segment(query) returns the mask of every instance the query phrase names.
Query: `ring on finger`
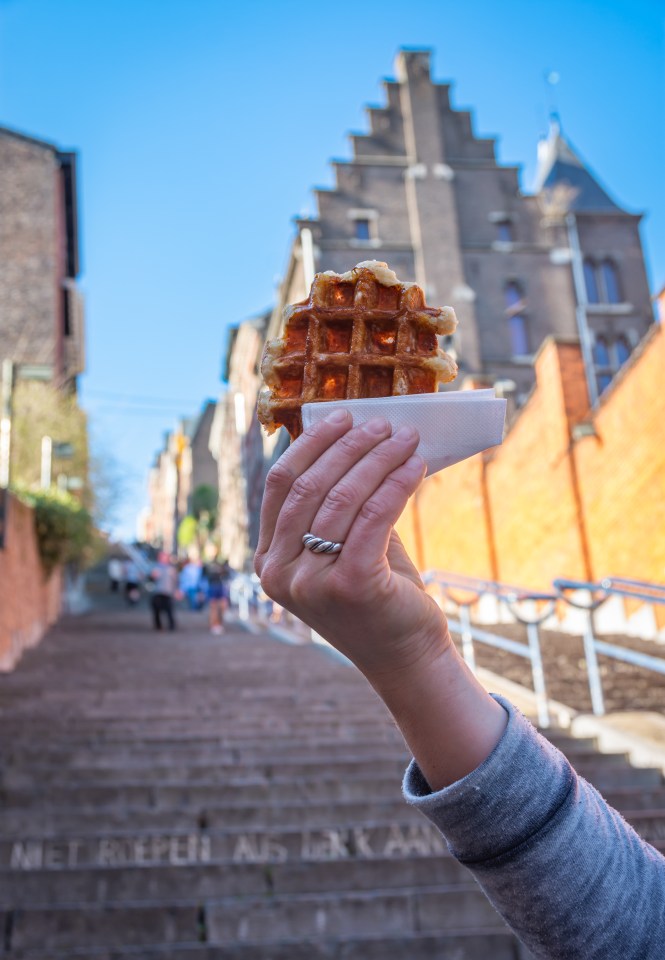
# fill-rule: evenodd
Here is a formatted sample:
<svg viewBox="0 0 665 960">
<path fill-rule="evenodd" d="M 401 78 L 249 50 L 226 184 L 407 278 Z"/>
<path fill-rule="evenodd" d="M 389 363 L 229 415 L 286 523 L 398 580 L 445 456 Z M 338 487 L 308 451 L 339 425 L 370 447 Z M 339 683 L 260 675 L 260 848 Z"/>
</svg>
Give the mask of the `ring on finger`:
<svg viewBox="0 0 665 960">
<path fill-rule="evenodd" d="M 341 550 L 343 546 L 343 542 L 337 542 L 324 539 L 316 536 L 309 532 L 303 535 L 302 539 L 303 543 L 311 552 L 316 553 L 338 554 Z"/>
</svg>

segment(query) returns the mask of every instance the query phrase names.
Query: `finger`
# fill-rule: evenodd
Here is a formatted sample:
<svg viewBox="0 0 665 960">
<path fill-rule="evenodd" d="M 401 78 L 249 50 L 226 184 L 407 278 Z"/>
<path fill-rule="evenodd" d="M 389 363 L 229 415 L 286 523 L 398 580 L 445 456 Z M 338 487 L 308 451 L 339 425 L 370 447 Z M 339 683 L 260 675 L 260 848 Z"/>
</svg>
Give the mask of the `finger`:
<svg viewBox="0 0 665 960">
<path fill-rule="evenodd" d="M 427 465 L 419 455 L 414 455 L 390 474 L 362 506 L 347 537 L 337 562 L 339 568 L 346 567 L 354 575 L 358 575 L 370 565 L 386 555 L 393 526 L 403 511 L 409 498 L 416 491 L 424 476 Z"/>
<path fill-rule="evenodd" d="M 309 428 L 286 450 L 272 467 L 267 475 L 261 510 L 260 529 L 257 548 L 257 557 L 267 552 L 271 544 L 278 516 L 294 481 L 306 470 L 336 441 L 352 428 L 352 419 L 347 410 L 336 410 L 328 417 Z"/>
<path fill-rule="evenodd" d="M 303 549 L 302 536 L 311 531 L 312 523 L 322 503 L 332 486 L 339 482 L 357 463 L 390 434 L 390 423 L 380 418 L 375 418 L 349 431 L 324 452 L 314 464 L 294 481 L 281 509 L 274 531 L 273 548 L 279 555 L 279 562 L 283 565 L 291 562 L 302 554 Z"/>
<path fill-rule="evenodd" d="M 380 486 L 384 480 L 413 454 L 419 442 L 418 432 L 412 427 L 405 426 L 373 448 L 344 475 L 329 491 L 322 503 L 311 525 L 311 531 L 315 536 L 332 541 L 344 541 L 363 505 Z M 334 554 L 311 555 L 311 560 L 318 565 L 335 562 L 338 555 Z"/>
</svg>

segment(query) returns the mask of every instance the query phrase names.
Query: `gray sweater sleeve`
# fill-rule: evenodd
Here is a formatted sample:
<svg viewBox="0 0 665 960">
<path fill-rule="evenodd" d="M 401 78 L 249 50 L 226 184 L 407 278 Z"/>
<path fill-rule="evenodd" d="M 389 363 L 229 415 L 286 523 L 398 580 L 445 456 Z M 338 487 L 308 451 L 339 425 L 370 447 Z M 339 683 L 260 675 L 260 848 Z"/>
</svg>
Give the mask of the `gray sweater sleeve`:
<svg viewBox="0 0 665 960">
<path fill-rule="evenodd" d="M 438 792 L 432 792 L 414 760 L 407 770 L 403 786 L 405 799 L 423 812 L 442 831 L 451 853 L 471 870 L 493 905 L 537 958 L 549 960 L 663 960 L 665 956 L 665 860 L 654 848 L 646 844 L 590 784 L 577 775 L 564 756 L 544 738 L 510 703 L 496 696 L 510 716 L 506 731 L 492 754 L 471 774 Z"/>
</svg>

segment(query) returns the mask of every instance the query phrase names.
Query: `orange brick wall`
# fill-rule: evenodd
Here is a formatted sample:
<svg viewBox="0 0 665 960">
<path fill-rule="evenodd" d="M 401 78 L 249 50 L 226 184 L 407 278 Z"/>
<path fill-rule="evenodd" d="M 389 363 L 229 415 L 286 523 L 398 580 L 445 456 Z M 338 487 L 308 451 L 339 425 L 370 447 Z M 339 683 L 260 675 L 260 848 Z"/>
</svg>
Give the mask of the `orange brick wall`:
<svg viewBox="0 0 665 960">
<path fill-rule="evenodd" d="M 659 326 L 654 326 L 592 415 L 589 411 L 581 352 L 578 343 L 546 341 L 536 359 L 536 387 L 505 438 L 503 445 L 427 479 L 398 524 L 399 532 L 421 569 L 439 569 L 499 580 L 536 589 L 548 589 L 554 577 L 594 579 L 610 575 L 665 582 L 665 392 L 661 387 L 665 370 L 665 338 Z M 572 441 L 572 428 L 583 421 L 592 424 L 598 435 Z M 421 548 L 416 550 L 413 529 L 421 529 Z"/>
<path fill-rule="evenodd" d="M 57 618 L 60 613 L 62 584 L 60 571 L 54 572 L 49 579 L 45 579 L 38 553 L 33 514 L 30 508 L 10 496 L 8 506 L 5 549 L 0 551 L 0 671 L 11 670 L 25 649 L 38 643 L 47 629 Z"/>
<path fill-rule="evenodd" d="M 665 389 L 665 336 L 660 328 L 655 328 L 626 374 L 616 379 L 593 420 L 597 436 L 586 437 L 575 445 L 575 456 L 582 479 L 581 490 L 593 572 L 596 578 L 610 575 L 665 582 Z"/>
</svg>

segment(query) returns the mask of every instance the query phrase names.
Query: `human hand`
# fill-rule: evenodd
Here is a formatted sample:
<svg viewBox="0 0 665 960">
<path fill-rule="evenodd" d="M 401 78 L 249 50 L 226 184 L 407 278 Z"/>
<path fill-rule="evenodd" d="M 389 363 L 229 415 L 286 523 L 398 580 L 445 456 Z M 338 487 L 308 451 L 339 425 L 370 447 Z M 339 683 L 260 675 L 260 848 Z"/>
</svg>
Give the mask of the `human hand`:
<svg viewBox="0 0 665 960">
<path fill-rule="evenodd" d="M 445 617 L 427 593 L 393 526 L 425 475 L 425 462 L 415 454 L 419 438 L 414 428 L 404 428 L 392 436 L 389 423 L 379 418 L 354 428 L 348 411 L 337 411 L 299 437 L 272 468 L 266 481 L 255 567 L 265 593 L 299 617 L 356 664 L 372 683 L 385 689 L 402 682 L 404 671 L 425 670 L 451 645 Z M 341 554 L 314 554 L 303 546 L 302 537 L 307 531 L 325 539 L 345 542 Z"/>
</svg>

